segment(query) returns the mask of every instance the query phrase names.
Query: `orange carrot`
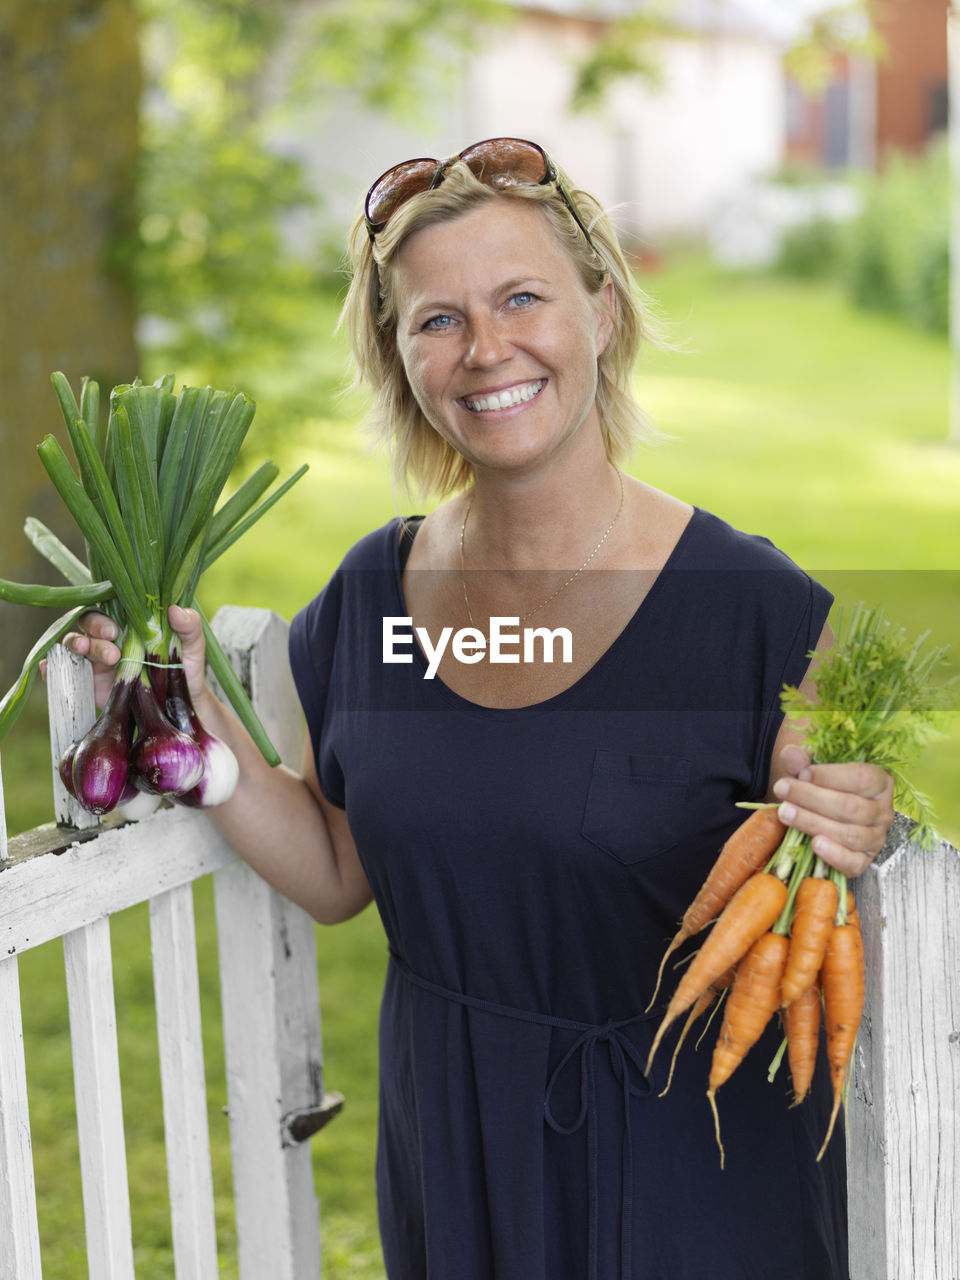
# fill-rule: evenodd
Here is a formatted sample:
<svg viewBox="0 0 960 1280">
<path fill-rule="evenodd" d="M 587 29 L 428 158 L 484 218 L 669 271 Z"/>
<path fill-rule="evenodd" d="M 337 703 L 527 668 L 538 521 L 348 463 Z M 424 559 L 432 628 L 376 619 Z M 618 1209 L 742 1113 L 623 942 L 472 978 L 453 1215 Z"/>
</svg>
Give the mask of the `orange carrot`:
<svg viewBox="0 0 960 1280">
<path fill-rule="evenodd" d="M 819 981 L 816 977 L 811 986 L 783 1009 L 783 1021 L 786 1034 L 788 1058 L 794 1090 L 794 1105 L 798 1105 L 807 1094 L 812 1080 L 818 1048 L 822 1001 Z"/>
<path fill-rule="evenodd" d="M 671 1084 L 677 1057 L 689 1031 L 695 1021 L 716 1001 L 722 996 L 724 992 L 733 982 L 736 971 L 735 967 L 731 967 L 705 989 L 690 1008 L 674 1050 L 666 1084 L 658 1096 L 663 1097 L 668 1091 Z M 716 1012 L 714 1008 L 704 1030 L 704 1035 Z"/>
<path fill-rule="evenodd" d="M 710 1092 L 714 1091 L 727 1081 L 749 1048 L 756 1042 L 779 1005 L 780 985 L 789 946 L 786 936 L 767 931 L 755 941 L 740 964 L 727 1002 L 725 1015 L 714 1053 L 710 1077 Z"/>
<path fill-rule="evenodd" d="M 666 1030 L 677 1017 L 686 1010 L 711 983 L 742 958 L 756 940 L 771 927 L 784 907 L 787 895 L 787 886 L 774 874 L 761 872 L 753 874 L 735 893 L 682 977 L 656 1034 L 648 1059 L 646 1069 L 648 1073 L 655 1053 Z"/>
<path fill-rule="evenodd" d="M 860 924 L 859 917 L 855 901 L 848 886 L 846 892 L 847 922 L 860 930 Z"/>
<path fill-rule="evenodd" d="M 863 961 L 863 944 L 858 922 L 833 928 L 821 972 L 824 1003 L 824 1017 L 827 1039 L 827 1053 L 834 1096 L 828 1130 L 817 1159 L 821 1159 L 831 1137 L 841 1101 L 845 1081 L 863 1009 L 865 989 Z"/>
<path fill-rule="evenodd" d="M 781 842 L 786 829 L 777 815 L 777 809 L 772 807 L 754 810 L 726 841 L 703 885 L 683 916 L 681 925 L 662 958 L 653 995 L 647 1009 L 651 1008 L 658 993 L 667 959 L 686 940 L 699 932 L 722 911 L 733 895 L 750 876 L 764 867 Z"/>
<path fill-rule="evenodd" d="M 790 932 L 790 945 L 782 985 L 782 1003 L 786 1007 L 812 986 L 820 969 L 834 923 L 837 907 L 838 893 L 836 884 L 831 879 L 808 876 L 800 883 L 795 900 L 795 912 Z"/>
<path fill-rule="evenodd" d="M 714 1051 L 707 1095 L 714 1117 L 722 1169 L 724 1155 L 715 1100 L 716 1089 L 727 1081 L 748 1050 L 758 1039 L 780 1003 L 780 986 L 790 942 L 785 935 L 765 931 L 752 945 L 737 970 L 737 975 L 726 1002 L 725 1015 Z"/>
</svg>

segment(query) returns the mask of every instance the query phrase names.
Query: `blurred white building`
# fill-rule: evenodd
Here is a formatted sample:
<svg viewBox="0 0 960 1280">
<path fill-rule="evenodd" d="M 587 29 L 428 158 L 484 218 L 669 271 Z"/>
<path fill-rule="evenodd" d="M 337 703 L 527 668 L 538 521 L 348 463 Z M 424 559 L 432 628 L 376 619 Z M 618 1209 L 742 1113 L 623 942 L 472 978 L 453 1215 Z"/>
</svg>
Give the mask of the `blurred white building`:
<svg viewBox="0 0 960 1280">
<path fill-rule="evenodd" d="M 638 11 L 637 0 L 522 0 L 512 21 L 480 31 L 470 55 L 457 54 L 433 100 L 423 102 L 423 126 L 414 130 L 360 108 L 346 95 L 342 104 L 284 138 L 283 147 L 303 157 L 325 200 L 331 235 L 342 228 L 356 212 L 358 198 L 376 176 L 397 161 L 414 156 L 446 156 L 481 138 L 502 135 L 532 137 L 552 152 L 576 182 L 595 192 L 612 211 L 622 235 L 639 247 L 667 236 L 706 235 L 716 212 L 761 176 L 775 172 L 781 164 L 784 134 L 783 36 L 771 25 L 731 0 L 679 0 L 657 8 L 672 20 L 675 30 L 656 37 L 653 48 L 661 70 L 657 88 L 637 79 L 618 82 L 601 112 L 573 113 L 570 103 L 577 63 L 614 18 Z"/>
</svg>

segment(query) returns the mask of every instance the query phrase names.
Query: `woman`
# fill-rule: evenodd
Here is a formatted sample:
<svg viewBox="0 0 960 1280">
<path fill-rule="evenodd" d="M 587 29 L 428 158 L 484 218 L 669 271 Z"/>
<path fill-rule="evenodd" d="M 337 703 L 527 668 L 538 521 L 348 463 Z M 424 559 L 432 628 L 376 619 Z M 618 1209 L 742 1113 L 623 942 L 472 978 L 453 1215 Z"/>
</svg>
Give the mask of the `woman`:
<svg viewBox="0 0 960 1280">
<path fill-rule="evenodd" d="M 384 1251 L 390 1280 L 703 1280 L 837 1280 L 846 1274 L 843 1138 L 816 1164 L 829 1106 L 824 1078 L 801 1108 L 788 1109 L 785 1084 L 765 1082 L 776 1033 L 756 1047 L 720 1095 L 727 1168 L 721 1172 L 705 1095 L 708 1054 L 681 1052 L 670 1092 L 661 1099 L 665 1062 L 643 1071 L 660 1008 L 644 1014 L 665 942 L 741 814 L 736 801 L 777 797 L 784 821 L 812 835 L 824 860 L 855 876 L 882 847 L 892 815 L 890 778 L 870 765 L 812 766 L 778 712 L 780 686 L 805 679 L 810 649 L 827 645 L 829 595 L 771 546 L 620 471 L 642 420 L 629 395 L 629 369 L 647 325 L 610 223 L 592 197 L 570 188 L 537 145 L 503 138 L 475 145 L 450 162 L 409 161 L 377 179 L 352 234 L 354 278 L 344 312 L 363 379 L 372 384 L 397 467 L 447 498 L 422 521 L 394 521 L 364 538 L 291 628 L 291 660 L 309 730 L 302 775 L 271 769 L 204 683 L 202 637 L 193 613 L 171 609 L 198 713 L 240 756 L 241 785 L 210 817 L 259 872 L 325 924 L 349 918 L 375 897 L 392 950 L 381 1018 L 381 1094 L 378 1189 Z M 72 647 L 96 660 L 102 694 L 118 655 L 112 623 L 93 617 Z"/>
</svg>

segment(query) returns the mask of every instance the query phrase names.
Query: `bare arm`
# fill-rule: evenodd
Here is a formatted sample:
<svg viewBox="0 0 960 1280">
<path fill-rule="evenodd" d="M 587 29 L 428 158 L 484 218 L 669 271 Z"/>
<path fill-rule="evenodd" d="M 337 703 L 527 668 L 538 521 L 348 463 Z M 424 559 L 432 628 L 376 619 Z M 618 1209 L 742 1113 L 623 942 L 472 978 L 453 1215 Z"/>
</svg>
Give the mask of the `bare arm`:
<svg viewBox="0 0 960 1280">
<path fill-rule="evenodd" d="M 172 607 L 169 619 L 182 639 L 184 667 L 197 714 L 208 730 L 225 741 L 237 756 L 241 774 L 233 796 L 225 803 L 205 811 L 240 856 L 270 884 L 322 923 L 331 924 L 350 918 L 368 904 L 372 897 L 344 812 L 329 803 L 320 790 L 309 738 L 305 747 L 302 776 L 284 766 L 270 767 L 233 712 L 214 697 L 204 680 L 204 642 L 197 613 Z M 101 615 L 89 614 L 82 620 L 84 630 L 66 638 L 70 648 L 93 661 L 98 706 L 105 701 L 120 652 L 115 643 L 116 625 Z"/>
</svg>

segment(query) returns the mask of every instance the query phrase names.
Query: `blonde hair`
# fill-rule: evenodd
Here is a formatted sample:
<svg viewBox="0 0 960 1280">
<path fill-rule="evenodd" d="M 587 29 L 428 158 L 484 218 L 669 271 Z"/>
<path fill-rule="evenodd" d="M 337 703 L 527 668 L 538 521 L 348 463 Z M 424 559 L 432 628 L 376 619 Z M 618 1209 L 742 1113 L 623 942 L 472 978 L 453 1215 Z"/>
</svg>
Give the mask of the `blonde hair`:
<svg viewBox="0 0 960 1280">
<path fill-rule="evenodd" d="M 614 464 L 626 461 L 637 442 L 657 436 L 634 397 L 631 382 L 633 368 L 642 343 L 661 345 L 660 329 L 647 300 L 637 288 L 609 217 L 589 193 L 571 187 L 563 173 L 562 180 L 590 233 L 591 248 L 554 184 L 520 184 L 495 190 L 479 181 L 462 161 L 449 166 L 439 187 L 413 196 L 397 210 L 372 244 L 362 214 L 354 222 L 349 241 L 352 278 L 339 321 L 349 336 L 357 368 L 356 384 L 369 387 L 375 397 L 365 424 L 375 439 L 389 448 L 395 480 L 406 489 L 412 479 L 423 495 L 435 493 L 444 498 L 471 483 L 472 467 L 427 421 L 409 385 L 396 343 L 397 315 L 390 268 L 402 244 L 416 229 L 453 219 L 485 203 L 506 199 L 527 200 L 540 208 L 577 269 L 586 292 L 597 297 L 608 280 L 613 283 L 615 297 L 612 336 L 598 359 L 597 409 L 607 455 Z"/>
</svg>

